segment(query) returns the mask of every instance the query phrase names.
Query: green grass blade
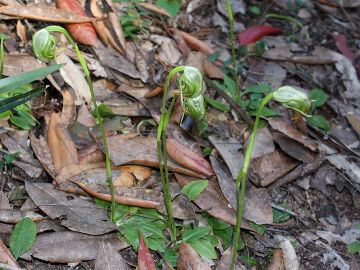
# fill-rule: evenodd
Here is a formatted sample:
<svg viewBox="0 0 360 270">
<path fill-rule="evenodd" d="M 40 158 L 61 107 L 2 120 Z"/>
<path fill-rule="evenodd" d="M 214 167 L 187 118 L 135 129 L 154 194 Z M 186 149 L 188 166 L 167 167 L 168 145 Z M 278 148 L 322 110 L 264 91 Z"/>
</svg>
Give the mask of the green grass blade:
<svg viewBox="0 0 360 270">
<path fill-rule="evenodd" d="M 63 65 L 59 64 L 61 65 L 54 65 L 38 69 L 28 72 L 13 76 L 3 79 L 0 80 L 0 94 L 4 93 L 17 88 L 23 85 L 31 82 L 46 76 L 51 73 L 60 69 Z"/>
<path fill-rule="evenodd" d="M 6 111 L 14 108 L 19 105 L 24 103 L 43 92 L 46 88 L 47 87 L 40 87 L 35 89 L 34 89 L 26 93 L 7 98 L 3 100 L 0 101 L 0 113 L 2 113 Z"/>
</svg>

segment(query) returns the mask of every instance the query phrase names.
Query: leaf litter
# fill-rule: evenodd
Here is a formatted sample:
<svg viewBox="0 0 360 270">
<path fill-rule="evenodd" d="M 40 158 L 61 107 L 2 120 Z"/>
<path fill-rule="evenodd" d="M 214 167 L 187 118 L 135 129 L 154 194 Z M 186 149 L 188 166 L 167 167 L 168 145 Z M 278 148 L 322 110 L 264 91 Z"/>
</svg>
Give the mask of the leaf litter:
<svg viewBox="0 0 360 270">
<path fill-rule="evenodd" d="M 96 95 L 103 107 L 118 202 L 126 204 L 130 213 L 146 207 L 158 209 L 157 215 L 166 214 L 158 169 L 155 129 L 160 115 L 162 87 L 165 75 L 172 65 L 195 65 L 226 92 L 227 96 L 207 82 L 206 96 L 228 108 L 220 114 L 214 102 L 208 105 L 208 123 L 186 119 L 180 124 L 181 112 L 179 104 L 169 123 L 167 148 L 171 178 L 171 193 L 174 200 L 174 214 L 184 233 L 209 225 L 204 212 L 216 219 L 208 239 L 200 239 L 192 244 L 180 243 L 177 250 L 170 249 L 163 253 L 153 250 L 158 244 L 149 231 L 142 236 L 152 251 L 138 256 L 139 268 L 151 257 L 158 263 L 177 265 L 177 269 L 209 269 L 214 262 L 200 257 L 206 249 L 220 269 L 228 269 L 230 248 L 225 246 L 229 226 L 235 224 L 236 193 L 234 180 L 243 162 L 243 153 L 247 146 L 248 129 L 241 119 L 251 123 L 242 113 L 251 114 L 264 93 L 250 90 L 265 84 L 274 90 L 284 84 L 300 87 L 312 94 L 315 86 L 328 96 L 327 102 L 313 108 L 311 113 L 327 118 L 332 128 L 329 134 L 294 115 L 288 115 L 283 108 L 271 103 L 269 110 L 279 117 L 263 116 L 264 123 L 256 138 L 247 187 L 242 237 L 243 245 L 237 267 L 261 265 L 268 269 L 298 268 L 298 261 L 307 269 L 314 269 L 314 257 L 319 256 L 321 266 L 327 269 L 349 268 L 351 257 L 346 253 L 350 235 L 357 239 L 358 235 L 350 232 L 359 218 L 356 214 L 359 206 L 358 129 L 359 69 L 356 59 L 356 35 L 351 32 L 359 22 L 355 16 L 359 8 L 357 2 L 339 5 L 338 1 L 318 1 L 314 3 L 283 5 L 282 1 L 275 1 L 273 6 L 266 3 L 252 4 L 235 0 L 236 32 L 242 44 L 247 39 L 246 46 L 239 47 L 237 59 L 241 68 L 240 87 L 245 93 L 239 98 L 234 96 L 228 42 L 214 26 L 218 25 L 228 36 L 226 1 L 218 1 L 213 7 L 205 1 L 190 1 L 188 7 L 182 2 L 182 15 L 192 20 L 175 21 L 169 29 L 159 15 L 170 17 L 169 11 L 149 3 L 128 4 L 110 3 L 97 5 L 93 0 L 89 11 L 76 1 L 56 1 L 64 10 L 57 9 L 53 3 L 28 6 L 1 1 L 0 13 L 7 19 L 21 19 L 3 21 L 0 25 L 1 32 L 6 33 L 4 76 L 10 76 L 44 66 L 33 57 L 30 47 L 30 34 L 40 27 L 36 21 L 51 21 L 64 24 L 79 43 L 96 80 L 94 84 Z M 1 157 L 19 152 L 21 157 L 1 168 L 0 180 L 6 179 L 2 187 L 13 209 L 5 205 L 0 214 L 1 231 L 8 237 L 12 226 L 5 223 L 18 223 L 25 215 L 36 221 L 38 234 L 32 251 L 21 257 L 27 260 L 46 261 L 54 264 L 88 262 L 96 269 L 129 269 L 130 255 L 118 251 L 126 249 L 136 255 L 124 238 L 121 230 L 110 222 L 107 211 L 101 207 L 111 197 L 107 188 L 103 146 L 99 139 L 98 125 L 93 117 L 88 88 L 72 50 L 66 48 L 58 60 L 69 63 L 60 72 L 47 77 L 53 86 L 42 99 L 38 98 L 31 104 L 39 125 L 28 133 L 1 131 Z M 303 246 L 296 245 L 296 241 L 304 241 L 290 226 L 296 221 L 306 233 L 318 236 L 310 243 L 302 242 Z M 181 193 L 181 188 L 192 183 L 202 183 L 200 191 L 189 199 Z M 132 29 L 122 22 L 123 13 L 135 10 L 140 16 L 130 22 Z M 20 267 L 3 246 L 1 262 L 8 261 Z M 15 204 L 23 201 L 25 192 L 34 203 Z M 191 21 L 199 31 L 191 32 L 187 24 Z M 285 215 L 280 222 L 274 207 Z M 136 40 L 128 37 L 129 31 L 135 31 Z M 332 15 L 321 17 L 315 16 L 319 11 Z M 359 264 L 356 254 L 350 264 Z M 154 269 L 153 263 L 147 263 L 146 269 Z M 333 172 L 320 175 L 325 169 Z M 21 265 L 32 264 L 20 260 Z M 265 257 L 272 258 L 270 265 Z M 278 36 L 264 36 L 273 33 Z M 118 229 L 118 235 L 111 233 Z"/>
</svg>

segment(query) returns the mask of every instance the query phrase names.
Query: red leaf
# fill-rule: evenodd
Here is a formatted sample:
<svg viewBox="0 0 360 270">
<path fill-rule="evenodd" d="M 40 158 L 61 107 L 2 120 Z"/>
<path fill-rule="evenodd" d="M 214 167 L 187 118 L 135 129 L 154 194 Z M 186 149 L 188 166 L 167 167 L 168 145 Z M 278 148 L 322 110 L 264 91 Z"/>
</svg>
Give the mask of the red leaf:
<svg viewBox="0 0 360 270">
<path fill-rule="evenodd" d="M 78 42 L 85 45 L 89 45 L 93 46 L 97 48 L 99 45 L 95 29 L 94 28 L 91 23 L 78 23 L 74 24 L 67 24 L 66 27 L 71 34 L 74 39 Z M 81 16 L 87 16 L 87 15 L 77 0 L 56 0 L 56 7 L 62 10 L 70 11 Z"/>
<path fill-rule="evenodd" d="M 259 40 L 263 37 L 269 35 L 278 33 L 282 31 L 281 29 L 272 26 L 264 25 L 257 25 L 248 28 L 238 34 L 238 40 L 241 46 L 242 45 L 247 45 L 255 42 Z"/>
<path fill-rule="evenodd" d="M 191 150 L 174 139 L 167 139 L 167 151 L 169 156 L 179 164 L 193 171 L 201 174 L 208 177 L 214 174 L 214 172 L 209 162 L 201 156 L 197 154 Z"/>
<path fill-rule="evenodd" d="M 334 35 L 333 33 L 333 37 L 335 41 L 335 43 L 339 51 L 347 58 L 352 62 L 355 60 L 355 56 L 351 49 L 349 47 L 347 43 L 347 39 L 346 39 L 345 35 L 335 33 Z"/>
<path fill-rule="evenodd" d="M 145 243 L 141 233 L 139 229 L 138 231 L 139 237 L 138 260 L 138 270 L 156 270 L 155 264 L 153 259 L 148 248 Z"/>
</svg>

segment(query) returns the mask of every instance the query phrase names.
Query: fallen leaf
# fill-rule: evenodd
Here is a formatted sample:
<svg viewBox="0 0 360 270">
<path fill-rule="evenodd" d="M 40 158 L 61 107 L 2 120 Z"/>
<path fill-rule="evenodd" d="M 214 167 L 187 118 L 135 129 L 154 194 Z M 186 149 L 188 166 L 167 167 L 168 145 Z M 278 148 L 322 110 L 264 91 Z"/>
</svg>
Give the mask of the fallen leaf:
<svg viewBox="0 0 360 270">
<path fill-rule="evenodd" d="M 102 240 L 99 244 L 99 249 L 98 247 L 97 255 L 95 261 L 95 270 L 130 270 L 130 268 L 117 250 L 109 243 L 104 240 Z"/>
<path fill-rule="evenodd" d="M 346 36 L 342 34 L 334 33 L 333 36 L 336 45 L 339 51 L 352 62 L 354 62 L 355 59 L 355 55 L 349 47 L 347 41 Z"/>
<path fill-rule="evenodd" d="M 281 248 L 283 255 L 285 269 L 287 269 L 298 270 L 300 265 L 299 261 L 296 254 L 295 250 L 293 246 L 289 240 L 285 240 L 281 242 L 280 241 L 279 247 Z"/>
<path fill-rule="evenodd" d="M 234 225 L 236 224 L 236 213 L 235 209 L 229 207 L 226 199 L 219 190 L 217 184 L 213 181 L 209 181 L 208 187 L 194 200 L 195 204 L 199 206 L 203 211 L 207 211 L 210 215 L 220 219 L 229 224 Z M 190 177 L 178 174 L 175 174 L 176 179 L 180 185 L 182 187 L 189 183 L 194 179 Z M 242 220 L 242 228 L 251 230 L 246 220 Z"/>
<path fill-rule="evenodd" d="M 142 182 L 146 180 L 150 177 L 152 173 L 152 169 L 151 168 L 137 165 L 126 165 L 118 167 L 123 171 L 126 171 L 134 175 L 138 181 Z"/>
<path fill-rule="evenodd" d="M 4 134 L 0 134 L 0 138 L 2 145 L 6 147 L 10 153 L 20 153 L 20 159 L 13 160 L 12 164 L 24 170 L 25 173 L 31 177 L 36 178 L 40 176 L 43 170 L 38 160 L 33 157 L 33 153 L 29 146 L 27 145 L 28 131 L 15 130 Z"/>
<path fill-rule="evenodd" d="M 137 136 L 131 139 L 127 139 L 128 135 L 119 135 L 115 136 L 108 137 L 108 145 L 111 159 L 112 163 L 116 166 L 131 164 L 147 166 L 154 167 L 158 167 L 157 147 L 156 138 L 149 136 L 147 137 Z M 170 159 L 168 162 L 169 171 L 181 173 L 192 176 L 203 178 L 200 174 L 196 173 L 176 164 Z M 103 149 L 102 142 L 98 141 L 99 144 L 102 150 Z M 134 151 L 135 148 L 138 151 Z"/>
<path fill-rule="evenodd" d="M 343 1 L 335 0 L 317 0 L 322 4 L 329 5 L 329 6 L 341 8 L 355 8 L 360 6 L 360 1 L 356 0 L 341 0 Z"/>
<path fill-rule="evenodd" d="M 267 25 L 256 25 L 247 28 L 243 31 L 242 31 L 237 35 L 238 41 L 240 45 L 246 45 L 254 43 L 259 40 L 265 36 L 280 33 L 282 30 L 276 27 L 271 26 Z"/>
<path fill-rule="evenodd" d="M 155 263 L 148 248 L 145 243 L 142 235 L 140 230 L 138 230 L 139 238 L 138 258 L 138 269 L 141 270 L 156 270 Z"/>
<path fill-rule="evenodd" d="M 315 160 L 316 156 L 316 154 L 306 149 L 303 145 L 298 142 L 293 140 L 286 136 L 278 133 L 273 133 L 273 137 L 275 142 L 280 146 L 281 150 L 287 154 L 295 159 L 296 159 L 305 163 L 311 163 Z"/>
<path fill-rule="evenodd" d="M 258 224 L 269 224 L 273 223 L 273 214 L 271 205 L 270 198 L 265 188 L 257 188 L 251 184 L 253 183 L 248 182 L 246 186 L 246 190 L 244 202 L 244 210 L 243 217 Z M 236 187 L 235 179 L 231 175 L 229 169 L 223 164 L 214 156 L 210 156 L 211 163 L 217 176 L 218 181 L 223 194 L 227 199 L 231 206 L 235 209 L 237 208 L 237 204 Z"/>
<path fill-rule="evenodd" d="M 108 219 L 105 209 L 101 209 L 94 204 L 78 197 L 74 195 L 70 195 L 59 190 L 55 190 L 51 184 L 43 183 L 37 183 L 33 184 L 26 181 L 25 186 L 26 190 L 30 197 L 37 206 L 52 219 L 58 218 L 64 216 L 67 218 L 61 221 L 62 225 L 72 230 L 93 235 L 98 235 L 113 231 L 115 227 Z"/>
<path fill-rule="evenodd" d="M 74 91 L 76 96 L 75 105 L 80 105 L 84 103 L 90 104 L 91 100 L 91 95 L 89 87 L 86 80 L 83 75 L 79 67 L 73 63 L 73 61 L 64 53 L 60 53 L 56 58 L 56 63 L 61 64 L 65 64 L 60 70 L 61 75 L 67 84 L 69 84 Z"/>
<path fill-rule="evenodd" d="M 268 270 L 285 270 L 284 260 L 283 258 L 283 254 L 281 250 L 282 249 L 276 249 L 273 255 L 270 263 L 267 269 Z"/>
<path fill-rule="evenodd" d="M 3 191 L 0 191 L 0 209 L 4 210 L 7 209 L 12 209 L 12 208 L 6 195 Z"/>
<path fill-rule="evenodd" d="M 20 39 L 22 43 L 26 43 L 27 42 L 26 31 L 26 27 L 22 24 L 21 20 L 18 20 L 18 21 L 16 25 L 16 29 L 17 35 Z"/>
<path fill-rule="evenodd" d="M 76 23 L 74 24 L 67 24 L 66 27 L 69 31 L 75 40 L 80 43 L 86 45 L 90 45 L 98 49 L 99 43 L 95 30 L 91 23 Z M 63 10 L 72 12 L 80 16 L 86 17 L 87 15 L 77 0 L 56 0 L 56 6 L 59 10 Z"/>
<path fill-rule="evenodd" d="M 284 121 L 280 119 L 270 118 L 268 121 L 272 129 L 277 131 L 298 142 L 302 144 L 306 147 L 313 151 L 317 151 L 317 148 L 318 144 L 313 140 L 306 136 L 298 130 Z"/>
<path fill-rule="evenodd" d="M 0 262 L 6 264 L 10 266 L 19 267 L 21 266 L 17 263 L 15 258 L 13 257 L 11 253 L 6 246 L 2 240 L 0 238 Z"/>
<path fill-rule="evenodd" d="M 221 138 L 214 135 L 210 135 L 208 138 L 210 142 L 215 148 L 224 161 L 231 173 L 233 179 L 236 179 L 237 175 L 243 164 L 243 159 L 242 146 L 239 141 L 238 141 L 234 138 L 230 137 L 226 138 Z"/>
<path fill-rule="evenodd" d="M 90 18 L 85 15 L 81 16 L 77 15 L 72 9 L 66 10 L 61 10 L 47 6 L 46 7 L 42 6 L 24 5 L 13 5 L 11 6 L 4 6 L 0 7 L 0 14 L 4 14 L 6 15 L 18 17 L 24 19 L 29 19 L 33 20 L 50 22 L 61 23 L 84 23 L 88 24 L 94 20 L 94 18 Z"/>
<path fill-rule="evenodd" d="M 37 221 L 43 220 L 46 218 L 45 217 L 36 213 L 32 211 L 22 211 L 10 209 L 0 209 L 0 222 L 15 224 L 22 220 L 23 218 L 27 217 L 36 222 Z"/>
<path fill-rule="evenodd" d="M 148 10 L 159 14 L 167 17 L 171 17 L 171 16 L 168 11 L 163 8 L 162 8 L 151 3 L 141 2 L 140 1 L 139 5 Z"/>
<path fill-rule="evenodd" d="M 188 244 L 184 242 L 180 245 L 179 249 L 178 254 L 179 252 L 179 257 L 177 263 L 177 269 L 180 270 L 211 270 L 211 267 L 207 264 L 205 260 L 201 258 L 193 248 Z"/>
<path fill-rule="evenodd" d="M 223 252 L 221 258 L 218 262 L 216 266 L 216 270 L 226 270 L 230 269 L 230 267 L 232 256 L 232 248 L 231 246 Z M 235 270 L 246 270 L 246 267 L 242 265 L 238 260 L 237 263 L 235 265 Z"/>
<path fill-rule="evenodd" d="M 56 263 L 65 263 L 78 262 L 96 259 L 98 252 L 101 252 L 101 244 L 109 245 L 110 249 L 118 251 L 130 246 L 126 241 L 115 234 L 109 234 L 102 236 L 92 236 L 85 234 L 68 231 L 64 232 L 59 232 L 45 233 L 38 235 L 31 250 L 22 256 L 20 258 L 27 260 L 32 260 L 31 256 L 46 261 Z"/>
<path fill-rule="evenodd" d="M 18 75 L 18 74 L 31 71 L 35 69 L 42 68 L 46 66 L 46 64 L 37 60 L 32 56 L 28 54 L 20 53 L 22 54 L 16 53 L 11 53 L 9 54 L 5 54 L 4 59 L 4 68 L 3 75 L 10 76 Z"/>
<path fill-rule="evenodd" d="M 256 186 L 260 186 L 265 187 L 271 184 L 284 175 L 289 172 L 297 166 L 299 162 L 288 156 L 282 152 L 277 150 L 276 151 L 258 158 L 252 160 L 250 167 L 249 174 L 249 178 Z"/>
<path fill-rule="evenodd" d="M 254 159 L 265 155 L 271 153 L 275 150 L 275 147 L 272 136 L 268 128 L 264 127 L 266 128 L 261 128 L 257 130 L 255 138 L 254 146 L 251 158 Z M 245 144 L 244 148 L 247 148 L 249 140 L 247 140 Z"/>
<path fill-rule="evenodd" d="M 168 138 L 166 147 L 169 156 L 175 161 L 179 164 L 191 170 L 206 176 L 208 177 L 214 174 L 213 170 L 211 166 L 208 161 L 201 156 L 195 153 L 174 139 Z"/>
<path fill-rule="evenodd" d="M 203 42 L 195 37 L 185 32 L 178 30 L 177 31 L 180 35 L 181 33 L 181 35 L 187 44 L 190 48 L 201 52 L 207 55 L 209 55 L 215 53 L 215 51 Z"/>
<path fill-rule="evenodd" d="M 347 117 L 347 119 L 353 128 L 357 133 L 360 137 L 360 118 L 359 116 L 351 112 L 346 115 Z"/>
<path fill-rule="evenodd" d="M 338 169 L 344 171 L 355 183 L 360 184 L 360 167 L 355 163 L 347 160 L 345 155 L 339 154 L 335 154 L 333 155 L 329 155 L 325 158 Z"/>
</svg>

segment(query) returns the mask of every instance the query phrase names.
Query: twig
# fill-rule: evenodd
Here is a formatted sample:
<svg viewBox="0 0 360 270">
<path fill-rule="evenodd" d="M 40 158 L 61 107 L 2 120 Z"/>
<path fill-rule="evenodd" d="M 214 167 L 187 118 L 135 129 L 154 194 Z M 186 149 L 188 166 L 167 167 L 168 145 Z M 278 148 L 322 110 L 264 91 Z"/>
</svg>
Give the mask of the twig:
<svg viewBox="0 0 360 270">
<path fill-rule="evenodd" d="M 283 212 L 285 212 L 293 216 L 298 217 L 298 214 L 295 213 L 290 210 L 283 207 L 277 205 L 273 203 L 271 203 L 271 207 Z"/>
</svg>

